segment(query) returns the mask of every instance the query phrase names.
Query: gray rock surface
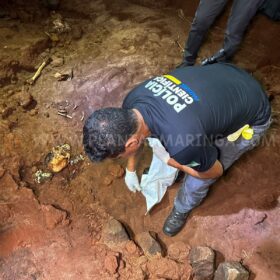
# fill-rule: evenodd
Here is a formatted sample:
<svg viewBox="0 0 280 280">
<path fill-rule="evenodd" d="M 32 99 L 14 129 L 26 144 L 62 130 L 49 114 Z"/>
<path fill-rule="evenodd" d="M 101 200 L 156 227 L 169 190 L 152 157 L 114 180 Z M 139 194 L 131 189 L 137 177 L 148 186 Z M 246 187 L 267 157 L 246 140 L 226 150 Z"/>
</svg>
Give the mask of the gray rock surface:
<svg viewBox="0 0 280 280">
<path fill-rule="evenodd" d="M 217 270 L 215 273 L 215 275 L 214 280 L 248 280 L 249 278 L 249 272 L 238 262 L 224 262 L 219 265 Z"/>
<path fill-rule="evenodd" d="M 214 268 L 215 254 L 213 250 L 211 248 L 207 247 L 197 246 L 199 247 L 192 248 L 189 255 L 189 260 L 191 265 L 193 269 L 194 280 L 210 280 L 213 278 L 214 272 Z"/>
<path fill-rule="evenodd" d="M 108 223 L 104 226 L 102 234 L 102 239 L 104 243 L 110 247 L 110 245 L 117 245 L 124 242 L 128 241 L 129 239 L 128 235 L 125 229 L 121 223 L 115 219 L 112 219 L 108 221 Z"/>
<path fill-rule="evenodd" d="M 136 241 L 138 244 L 142 249 L 145 255 L 151 255 L 149 256 L 160 254 L 160 256 L 162 252 L 161 247 L 157 241 L 147 232 L 142 232 L 144 233 L 137 234 L 136 237 Z"/>
</svg>

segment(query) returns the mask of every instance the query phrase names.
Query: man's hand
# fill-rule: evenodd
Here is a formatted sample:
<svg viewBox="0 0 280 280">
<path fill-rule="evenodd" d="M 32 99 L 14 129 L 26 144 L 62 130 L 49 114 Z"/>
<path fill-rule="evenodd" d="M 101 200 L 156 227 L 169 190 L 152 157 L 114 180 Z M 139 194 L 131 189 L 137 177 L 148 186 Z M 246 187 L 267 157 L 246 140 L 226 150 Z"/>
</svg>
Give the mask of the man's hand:
<svg viewBox="0 0 280 280">
<path fill-rule="evenodd" d="M 140 191 L 141 191 L 140 185 L 139 182 L 136 171 L 130 171 L 127 169 L 126 168 L 125 182 L 129 190 L 133 192 Z"/>
</svg>

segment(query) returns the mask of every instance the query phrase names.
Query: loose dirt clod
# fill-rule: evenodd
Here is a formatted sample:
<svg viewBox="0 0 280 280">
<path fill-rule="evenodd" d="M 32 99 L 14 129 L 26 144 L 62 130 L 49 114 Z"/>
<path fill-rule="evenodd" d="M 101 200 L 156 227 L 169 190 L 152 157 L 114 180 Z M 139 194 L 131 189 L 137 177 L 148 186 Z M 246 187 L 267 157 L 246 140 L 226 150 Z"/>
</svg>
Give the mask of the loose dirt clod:
<svg viewBox="0 0 280 280">
<path fill-rule="evenodd" d="M 187 259 L 191 248 L 183 242 L 177 242 L 175 243 L 171 243 L 173 244 L 169 245 L 167 253 L 168 253 L 168 257 L 176 261 L 181 262 L 185 262 Z"/>
<path fill-rule="evenodd" d="M 110 254 L 106 256 L 104 262 L 104 266 L 107 271 L 111 274 L 115 274 L 117 271 L 119 264 L 118 266 L 118 261 L 116 256 L 112 254 Z"/>
</svg>

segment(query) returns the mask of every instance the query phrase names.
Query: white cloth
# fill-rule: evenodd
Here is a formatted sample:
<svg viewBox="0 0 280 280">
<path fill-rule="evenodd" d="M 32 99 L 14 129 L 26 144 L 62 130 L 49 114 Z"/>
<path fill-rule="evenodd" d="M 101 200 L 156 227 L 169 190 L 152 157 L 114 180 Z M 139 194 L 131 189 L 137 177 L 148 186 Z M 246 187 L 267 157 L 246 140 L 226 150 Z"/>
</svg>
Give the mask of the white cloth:
<svg viewBox="0 0 280 280">
<path fill-rule="evenodd" d="M 149 170 L 148 174 L 143 174 L 142 176 L 140 185 L 142 194 L 144 195 L 146 200 L 147 210 L 146 215 L 150 211 L 152 207 L 160 202 L 164 196 L 168 187 L 172 185 L 175 180 L 177 176 L 178 171 L 177 169 L 167 165 L 166 163 L 162 161 L 156 156 L 155 152 L 158 148 L 163 149 L 167 152 L 158 139 L 154 138 L 148 138 L 149 145 L 153 150 L 153 156 L 151 164 Z"/>
</svg>

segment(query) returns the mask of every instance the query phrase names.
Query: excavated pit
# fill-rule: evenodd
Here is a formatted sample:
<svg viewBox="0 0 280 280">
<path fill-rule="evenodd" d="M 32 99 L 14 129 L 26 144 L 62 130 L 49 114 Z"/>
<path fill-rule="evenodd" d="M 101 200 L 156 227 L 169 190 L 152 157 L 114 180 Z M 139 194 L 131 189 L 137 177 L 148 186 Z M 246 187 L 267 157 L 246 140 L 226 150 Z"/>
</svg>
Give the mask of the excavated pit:
<svg viewBox="0 0 280 280">
<path fill-rule="evenodd" d="M 17 1 L 7 3 L 1 0 L 0 37 L 0 107 L 1 111 L 0 128 L 0 280 L 48 279 L 191 279 L 191 269 L 186 258 L 173 261 L 168 248 L 182 248 L 186 245 L 185 254 L 190 247 L 207 245 L 216 251 L 216 265 L 225 260 L 239 261 L 250 270 L 250 280 L 279 280 L 280 274 L 279 170 L 280 154 L 279 118 L 280 110 L 280 25 L 261 15 L 256 16 L 247 33 L 240 50 L 234 58 L 235 63 L 249 71 L 262 82 L 272 100 L 274 122 L 262 146 L 242 157 L 212 188 L 209 195 L 202 205 L 193 211 L 185 228 L 178 236 L 171 238 L 164 236 L 161 230 L 164 221 L 171 208 L 180 183 L 171 186 L 162 202 L 147 215 L 145 201 L 143 195 L 129 192 L 122 177 L 125 161 L 107 161 L 101 164 L 92 164 L 88 159 L 78 160 L 41 184 L 35 182 L 34 175 L 38 170 L 45 168 L 45 157 L 55 146 L 67 143 L 71 146 L 71 157 L 84 155 L 81 142 L 83 121 L 94 109 L 110 106 L 120 106 L 124 97 L 137 84 L 154 75 L 166 73 L 180 63 L 184 44 L 198 1 L 128 1 L 87 0 L 62 1 L 56 13 L 48 11 L 40 1 Z M 122 222 L 132 240 L 141 232 L 150 232 L 161 244 L 164 256 L 146 257 L 130 240 L 126 245 L 112 248 L 102 242 L 102 229 L 112 217 Z M 228 10 L 212 28 L 200 52 L 198 61 L 214 53 L 222 45 Z M 54 60 L 45 67 L 34 85 L 25 84 L 41 63 L 49 57 Z M 146 148 L 139 164 L 139 175 L 150 165 L 151 153 Z M 67 25 L 65 30 L 53 33 L 53 20 L 60 16 Z M 59 81 L 53 76 L 57 73 L 68 74 L 65 81 Z M 69 117 L 58 115 L 58 110 L 66 110 Z M 183 10 L 184 18 L 180 17 L 179 9 Z"/>
</svg>

